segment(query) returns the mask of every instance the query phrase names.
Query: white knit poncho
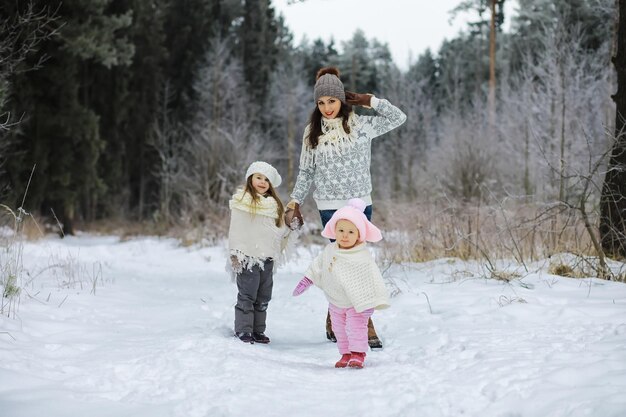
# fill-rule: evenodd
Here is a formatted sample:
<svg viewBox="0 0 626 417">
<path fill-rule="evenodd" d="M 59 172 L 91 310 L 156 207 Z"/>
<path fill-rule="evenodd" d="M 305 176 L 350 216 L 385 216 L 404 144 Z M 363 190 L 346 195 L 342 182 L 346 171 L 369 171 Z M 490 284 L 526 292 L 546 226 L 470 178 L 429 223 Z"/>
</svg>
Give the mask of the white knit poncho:
<svg viewBox="0 0 626 417">
<path fill-rule="evenodd" d="M 278 206 L 273 197 L 261 197 L 258 203 L 254 204 L 251 196 L 239 189 L 232 197 L 229 203 L 231 211 L 231 218 L 229 232 L 229 255 L 237 257 L 241 268 L 250 269 L 256 265 L 263 268 L 264 261 L 270 258 L 277 259 L 285 248 L 286 240 L 289 230 L 285 225 L 276 226 L 275 221 L 278 217 Z M 238 268 L 233 272 L 238 273 L 242 270 Z"/>
<path fill-rule="evenodd" d="M 353 307 L 358 313 L 370 308 L 381 309 L 389 307 L 389 297 L 380 272 L 365 243 L 361 243 L 350 249 L 340 249 L 336 242 L 327 245 L 320 255 L 316 257 L 307 271 L 306 276 L 317 286 L 323 290 L 329 302 L 339 307 L 346 308 Z"/>
</svg>

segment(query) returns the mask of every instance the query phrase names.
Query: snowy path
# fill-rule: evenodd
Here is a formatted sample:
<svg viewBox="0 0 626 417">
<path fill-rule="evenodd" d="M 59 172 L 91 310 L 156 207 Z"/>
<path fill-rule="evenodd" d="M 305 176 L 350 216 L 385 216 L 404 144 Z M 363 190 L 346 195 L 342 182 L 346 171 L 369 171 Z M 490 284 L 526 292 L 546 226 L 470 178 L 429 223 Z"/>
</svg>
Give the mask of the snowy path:
<svg viewBox="0 0 626 417">
<path fill-rule="evenodd" d="M 303 250 L 300 260 L 277 272 L 273 297 L 268 314 L 268 335 L 273 339 L 270 345 L 245 345 L 230 336 L 236 290 L 225 275 L 223 248 L 180 249 L 170 240 L 142 239 L 121 243 L 114 238 L 85 237 L 62 240 L 51 239 L 25 247 L 25 267 L 38 272 L 53 259 L 71 258 L 90 269 L 96 261 L 102 263 L 105 283 L 91 296 L 89 282 L 71 289 L 60 289 L 53 267 L 40 275 L 27 290 L 38 299 L 23 298 L 18 320 L 0 318 L 0 330 L 11 334 L 0 334 L 0 413 L 3 417 L 48 416 L 305 416 L 474 416 L 527 417 L 586 416 L 619 417 L 626 413 L 626 285 L 592 279 L 576 280 L 535 273 L 522 280 L 532 288 L 485 279 L 450 280 L 455 271 L 471 270 L 472 265 L 444 260 L 390 272 L 403 293 L 392 299 L 392 308 L 375 314 L 374 319 L 386 349 L 369 353 L 364 370 L 335 370 L 332 366 L 339 356 L 335 346 L 324 339 L 325 298 L 315 287 L 296 299 L 290 294 L 312 256 Z"/>
</svg>

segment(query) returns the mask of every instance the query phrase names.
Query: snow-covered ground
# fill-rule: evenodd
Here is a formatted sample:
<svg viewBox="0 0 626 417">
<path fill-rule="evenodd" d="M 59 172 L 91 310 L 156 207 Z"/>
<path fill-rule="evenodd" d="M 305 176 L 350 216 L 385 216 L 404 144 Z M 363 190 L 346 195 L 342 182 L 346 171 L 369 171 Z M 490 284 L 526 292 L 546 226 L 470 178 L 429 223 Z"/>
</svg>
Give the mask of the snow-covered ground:
<svg viewBox="0 0 626 417">
<path fill-rule="evenodd" d="M 269 345 L 246 345 L 231 337 L 236 289 L 224 269 L 224 247 L 184 248 L 171 239 L 141 238 L 123 242 L 116 237 L 84 236 L 60 240 L 52 237 L 24 246 L 24 265 L 32 281 L 22 293 L 17 318 L 0 317 L 0 415 L 4 417 L 128 416 L 139 417 L 176 416 L 186 417 L 223 416 L 419 416 L 536 417 L 581 416 L 620 417 L 626 414 L 626 285 L 597 279 L 571 279 L 549 275 L 541 267 L 510 283 L 482 277 L 478 264 L 449 260 L 393 267 L 385 272 L 395 293 L 390 309 L 376 312 L 373 318 L 386 347 L 368 353 L 365 370 L 336 369 L 332 366 L 339 356 L 335 346 L 324 338 L 326 302 L 320 290 L 313 288 L 296 299 L 290 294 L 319 247 L 299 248 L 299 257 L 275 273 L 274 297 L 268 312 Z"/>
</svg>

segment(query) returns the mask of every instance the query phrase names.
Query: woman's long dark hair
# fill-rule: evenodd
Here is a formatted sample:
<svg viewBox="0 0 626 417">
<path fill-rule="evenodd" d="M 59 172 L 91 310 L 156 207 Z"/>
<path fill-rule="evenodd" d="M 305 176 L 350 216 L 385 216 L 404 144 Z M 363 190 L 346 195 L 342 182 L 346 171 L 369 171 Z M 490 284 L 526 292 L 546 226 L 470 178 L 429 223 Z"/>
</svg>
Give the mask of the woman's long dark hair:
<svg viewBox="0 0 626 417">
<path fill-rule="evenodd" d="M 322 115 L 317 105 L 310 116 L 309 125 L 309 134 L 307 139 L 311 148 L 315 149 L 319 142 L 319 137 L 322 133 L 321 123 Z M 348 134 L 350 133 L 350 129 L 348 123 L 349 116 L 352 111 L 352 105 L 342 102 L 341 107 L 336 117 L 343 117 L 342 124 L 344 131 Z"/>
</svg>

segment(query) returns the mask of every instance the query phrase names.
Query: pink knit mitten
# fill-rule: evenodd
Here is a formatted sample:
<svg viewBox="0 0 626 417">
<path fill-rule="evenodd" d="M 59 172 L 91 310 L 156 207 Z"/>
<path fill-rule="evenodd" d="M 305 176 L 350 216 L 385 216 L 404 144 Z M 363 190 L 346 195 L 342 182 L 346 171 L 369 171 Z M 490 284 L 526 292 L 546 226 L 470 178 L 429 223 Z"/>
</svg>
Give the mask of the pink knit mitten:
<svg viewBox="0 0 626 417">
<path fill-rule="evenodd" d="M 309 278 L 305 276 L 306 277 L 302 278 L 293 291 L 292 295 L 294 296 L 298 296 L 307 290 L 313 283 Z"/>
</svg>

